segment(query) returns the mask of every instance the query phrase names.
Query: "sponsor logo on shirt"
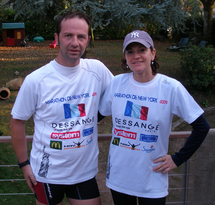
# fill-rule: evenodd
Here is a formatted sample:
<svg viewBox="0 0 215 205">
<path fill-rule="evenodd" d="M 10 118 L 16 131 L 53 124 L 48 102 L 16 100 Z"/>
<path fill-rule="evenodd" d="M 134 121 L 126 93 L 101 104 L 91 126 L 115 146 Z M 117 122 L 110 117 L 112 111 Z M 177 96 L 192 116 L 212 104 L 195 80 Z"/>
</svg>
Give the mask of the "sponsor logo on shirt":
<svg viewBox="0 0 215 205">
<path fill-rule="evenodd" d="M 51 139 L 50 144 L 50 148 L 62 150 L 62 142 L 60 141 L 52 141 Z"/>
<path fill-rule="evenodd" d="M 69 139 L 80 138 L 80 131 L 73 131 L 75 132 L 71 132 L 59 133 L 52 133 L 51 136 L 52 139 Z"/>
<path fill-rule="evenodd" d="M 149 142 L 157 142 L 158 136 L 156 135 L 150 135 L 140 134 L 140 141 L 151 143 Z"/>
<path fill-rule="evenodd" d="M 86 125 L 92 125 L 94 122 L 94 117 L 90 118 L 84 118 L 80 120 L 75 120 L 67 122 L 54 123 L 54 121 L 51 125 L 52 128 L 56 131 L 65 131 L 70 130 L 77 126 Z"/>
<path fill-rule="evenodd" d="M 86 116 L 85 109 L 85 104 L 63 104 L 64 108 L 64 111 L 65 119 L 78 117 L 82 117 Z"/>
<path fill-rule="evenodd" d="M 148 112 L 149 108 L 147 107 L 135 104 L 133 102 L 129 101 L 127 101 L 126 107 L 125 109 L 124 116 L 132 117 L 133 118 L 137 118 L 145 121 L 147 120 Z"/>
<path fill-rule="evenodd" d="M 84 141 L 78 142 L 77 143 L 73 141 L 73 144 L 65 145 L 64 146 L 64 150 L 71 149 L 80 148 L 86 146 L 81 144 L 85 141 L 83 140 Z"/>
<path fill-rule="evenodd" d="M 137 133 L 133 132 L 131 132 L 123 130 L 117 129 L 115 127 L 114 132 L 114 133 L 116 136 L 120 136 L 126 138 L 132 139 L 136 139 Z"/>
<path fill-rule="evenodd" d="M 170 81 L 169 83 L 166 79 L 161 82 L 168 85 L 170 84 Z"/>
<path fill-rule="evenodd" d="M 140 122 L 132 120 L 121 119 L 119 118 L 115 118 L 116 127 L 121 128 L 129 129 L 134 128 L 135 128 L 135 127 L 143 129 L 145 132 L 150 133 L 155 132 L 159 129 L 159 125 L 154 125 L 150 123 L 144 122 Z"/>
<path fill-rule="evenodd" d="M 91 136 L 89 140 L 87 140 L 87 144 L 85 145 L 89 145 L 93 140 L 93 137 Z"/>
<path fill-rule="evenodd" d="M 141 150 L 137 148 L 135 148 L 141 144 L 131 144 L 129 141 L 128 144 L 124 143 L 120 143 L 120 147 L 127 148 L 128 149 L 140 151 Z"/>
<path fill-rule="evenodd" d="M 146 147 L 144 145 L 142 151 L 146 152 L 147 153 L 152 153 L 150 152 L 155 151 L 155 149 L 153 145 L 150 145 L 152 146 L 148 149 L 144 148 Z"/>
<path fill-rule="evenodd" d="M 120 140 L 120 138 L 115 137 L 112 142 L 113 145 L 115 145 L 119 146 Z"/>
<path fill-rule="evenodd" d="M 83 130 L 83 137 L 88 136 L 92 134 L 93 134 L 93 127 L 86 129 Z"/>
</svg>

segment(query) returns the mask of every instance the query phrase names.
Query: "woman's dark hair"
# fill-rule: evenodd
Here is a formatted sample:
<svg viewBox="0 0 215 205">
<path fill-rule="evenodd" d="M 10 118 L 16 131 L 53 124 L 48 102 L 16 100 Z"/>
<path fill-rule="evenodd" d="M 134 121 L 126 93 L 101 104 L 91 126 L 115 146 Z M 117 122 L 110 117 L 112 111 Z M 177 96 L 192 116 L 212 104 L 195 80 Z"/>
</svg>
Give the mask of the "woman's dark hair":
<svg viewBox="0 0 215 205">
<path fill-rule="evenodd" d="M 71 9 L 67 11 L 67 12 L 62 15 L 57 16 L 56 21 L 56 32 L 58 36 L 59 36 L 61 29 L 61 25 L 63 20 L 71 19 L 77 17 L 81 19 L 84 19 L 88 25 L 88 34 L 90 37 L 91 33 L 91 21 L 87 14 L 79 11 L 72 11 Z"/>
<path fill-rule="evenodd" d="M 156 61 L 158 61 L 158 57 L 156 54 L 153 62 L 151 65 L 152 70 L 152 74 L 154 75 L 159 72 L 156 70 L 160 67 L 159 63 Z M 130 71 L 130 69 L 127 64 L 125 57 L 121 58 L 121 68 L 125 71 Z M 151 51 L 153 51 L 153 49 L 154 48 L 150 47 Z"/>
</svg>

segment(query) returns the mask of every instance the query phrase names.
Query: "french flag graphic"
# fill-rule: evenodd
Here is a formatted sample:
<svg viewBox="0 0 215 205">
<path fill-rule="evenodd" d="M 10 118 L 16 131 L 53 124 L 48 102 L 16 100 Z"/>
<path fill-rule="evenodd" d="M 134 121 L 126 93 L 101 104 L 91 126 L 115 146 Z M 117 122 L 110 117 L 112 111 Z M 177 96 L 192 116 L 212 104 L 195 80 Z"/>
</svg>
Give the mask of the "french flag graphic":
<svg viewBox="0 0 215 205">
<path fill-rule="evenodd" d="M 147 119 L 148 114 L 148 110 L 149 108 L 147 107 L 135 104 L 133 102 L 129 101 L 127 101 L 126 107 L 125 109 L 124 116 L 127 116 L 140 119 L 146 121 Z"/>
<path fill-rule="evenodd" d="M 85 109 L 85 104 L 64 104 L 64 109 L 65 119 L 77 117 L 82 117 L 86 116 Z"/>
</svg>

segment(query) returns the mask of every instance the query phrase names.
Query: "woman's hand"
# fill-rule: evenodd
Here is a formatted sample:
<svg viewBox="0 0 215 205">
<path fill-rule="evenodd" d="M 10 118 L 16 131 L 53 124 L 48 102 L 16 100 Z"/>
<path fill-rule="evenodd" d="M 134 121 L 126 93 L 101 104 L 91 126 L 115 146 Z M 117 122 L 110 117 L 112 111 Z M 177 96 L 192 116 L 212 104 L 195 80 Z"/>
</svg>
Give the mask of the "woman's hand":
<svg viewBox="0 0 215 205">
<path fill-rule="evenodd" d="M 155 160 L 154 161 L 155 164 L 161 162 L 160 164 L 153 168 L 153 171 L 158 172 L 162 172 L 160 173 L 164 174 L 176 168 L 177 168 L 177 167 L 173 161 L 171 156 L 170 155 L 166 155 L 166 156 L 161 157 Z"/>
</svg>

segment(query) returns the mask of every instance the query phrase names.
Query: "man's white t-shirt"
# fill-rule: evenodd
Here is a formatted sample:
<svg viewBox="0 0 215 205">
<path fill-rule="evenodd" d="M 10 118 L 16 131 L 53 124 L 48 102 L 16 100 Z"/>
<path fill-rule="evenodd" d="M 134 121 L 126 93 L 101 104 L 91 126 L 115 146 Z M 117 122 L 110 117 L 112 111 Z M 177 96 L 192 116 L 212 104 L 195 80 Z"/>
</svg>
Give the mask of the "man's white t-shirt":
<svg viewBox="0 0 215 205">
<path fill-rule="evenodd" d="M 45 183 L 60 184 L 74 184 L 85 181 L 94 177 L 97 173 L 98 154 L 99 152 L 97 142 L 97 118 L 99 101 L 105 90 L 112 78 L 112 74 L 100 61 L 91 59 L 81 59 L 80 64 L 74 68 L 61 66 L 54 60 L 42 67 L 38 69 L 26 77 L 16 99 L 14 106 L 11 113 L 14 119 L 27 120 L 33 115 L 35 126 L 30 161 L 32 169 L 37 181 Z"/>
</svg>

